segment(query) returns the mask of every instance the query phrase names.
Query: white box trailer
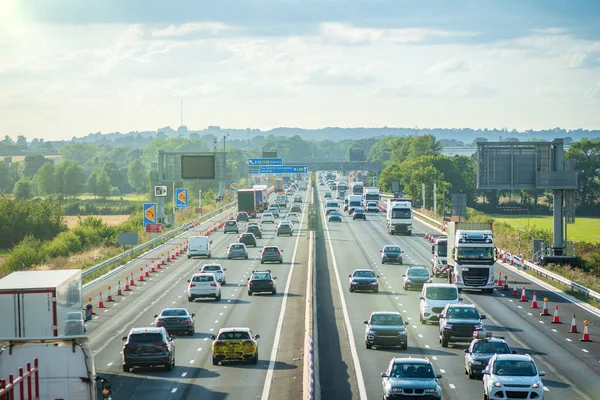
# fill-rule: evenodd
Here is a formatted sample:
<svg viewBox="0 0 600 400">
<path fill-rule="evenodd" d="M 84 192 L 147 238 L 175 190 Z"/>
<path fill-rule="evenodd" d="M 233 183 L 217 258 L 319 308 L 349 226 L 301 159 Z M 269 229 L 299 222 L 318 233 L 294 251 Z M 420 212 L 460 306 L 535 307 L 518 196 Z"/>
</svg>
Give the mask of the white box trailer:
<svg viewBox="0 0 600 400">
<path fill-rule="evenodd" d="M 0 338 L 19 338 L 64 336 L 73 334 L 72 326 L 74 313 L 81 315 L 83 310 L 82 295 L 81 270 L 51 270 L 47 271 L 24 271 L 14 272 L 0 280 Z"/>
<path fill-rule="evenodd" d="M 92 353 L 89 347 L 89 339 L 85 336 L 64 337 L 26 338 L 0 339 L 0 379 L 7 379 L 10 374 L 18 376 L 19 368 L 25 368 L 28 362 L 34 367 L 33 359 L 38 358 L 38 375 L 40 399 L 91 400 L 102 398 L 96 379 L 96 375 Z"/>
</svg>

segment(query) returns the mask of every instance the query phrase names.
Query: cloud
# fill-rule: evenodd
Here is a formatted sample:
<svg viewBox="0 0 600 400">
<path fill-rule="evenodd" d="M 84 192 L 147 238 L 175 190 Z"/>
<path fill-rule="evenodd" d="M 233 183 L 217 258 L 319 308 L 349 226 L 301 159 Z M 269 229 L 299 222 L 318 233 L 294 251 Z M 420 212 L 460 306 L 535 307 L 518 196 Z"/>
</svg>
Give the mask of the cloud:
<svg viewBox="0 0 600 400">
<path fill-rule="evenodd" d="M 166 28 L 158 29 L 154 29 L 151 34 L 152 37 L 161 38 L 170 38 L 186 36 L 201 32 L 206 32 L 214 34 L 233 29 L 231 26 L 220 22 L 198 22 L 194 23 L 186 23 L 179 25 L 171 25 Z"/>
<path fill-rule="evenodd" d="M 594 99 L 600 100 L 600 81 L 591 87 L 589 89 L 586 93 L 586 97 L 587 96 Z"/>
<path fill-rule="evenodd" d="M 458 58 L 452 58 L 434 65 L 429 68 L 428 71 L 434 73 L 448 73 L 462 71 L 469 69 L 465 61 Z"/>
<path fill-rule="evenodd" d="M 464 32 L 422 28 L 388 29 L 358 27 L 344 23 L 338 22 L 328 22 L 320 24 L 319 33 L 323 41 L 330 44 L 347 45 L 364 45 L 382 43 L 407 44 L 414 43 L 424 43 L 436 39 L 447 39 L 455 37 L 475 36 L 476 32 Z"/>
<path fill-rule="evenodd" d="M 377 63 L 371 63 L 364 67 L 354 67 L 343 65 L 327 64 L 329 65 L 317 65 L 309 67 L 302 75 L 293 80 L 293 83 L 300 84 L 322 85 L 343 86 L 363 85 L 376 81 L 375 72 L 377 68 Z"/>
<path fill-rule="evenodd" d="M 573 49 L 572 54 L 567 65 L 571 68 L 596 68 L 600 67 L 600 41 L 585 45 L 576 47 L 578 48 Z"/>
<path fill-rule="evenodd" d="M 373 95 L 377 97 L 430 97 L 433 95 L 433 91 L 429 86 L 422 82 L 404 82 L 397 85 L 389 86 L 385 86 L 377 88 Z"/>
<path fill-rule="evenodd" d="M 478 98 L 491 97 L 495 96 L 498 92 L 498 90 L 476 79 L 475 81 L 455 82 L 448 85 L 437 92 L 437 95 L 444 97 Z"/>
</svg>

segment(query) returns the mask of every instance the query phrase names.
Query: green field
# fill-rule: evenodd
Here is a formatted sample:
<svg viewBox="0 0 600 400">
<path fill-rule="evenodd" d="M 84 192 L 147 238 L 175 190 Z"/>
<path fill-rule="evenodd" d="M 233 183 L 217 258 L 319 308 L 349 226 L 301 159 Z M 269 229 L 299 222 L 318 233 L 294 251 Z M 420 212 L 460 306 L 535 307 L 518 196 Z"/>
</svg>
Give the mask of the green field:
<svg viewBox="0 0 600 400">
<path fill-rule="evenodd" d="M 600 218 L 596 218 L 576 217 L 575 224 L 567 224 L 567 235 L 569 241 L 580 241 L 600 243 Z M 495 223 L 504 222 L 518 229 L 523 228 L 529 225 L 552 231 L 553 227 L 553 220 L 552 216 L 531 216 L 529 217 L 525 214 L 520 217 L 516 216 L 496 215 L 490 215 L 495 219 Z"/>
</svg>

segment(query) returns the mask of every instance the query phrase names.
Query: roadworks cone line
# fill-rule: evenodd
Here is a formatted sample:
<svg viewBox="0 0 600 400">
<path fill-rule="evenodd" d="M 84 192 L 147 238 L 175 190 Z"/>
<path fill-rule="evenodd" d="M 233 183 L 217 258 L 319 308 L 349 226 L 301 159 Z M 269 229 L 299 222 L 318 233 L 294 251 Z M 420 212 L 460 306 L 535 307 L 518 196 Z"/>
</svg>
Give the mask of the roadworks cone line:
<svg viewBox="0 0 600 400">
<path fill-rule="evenodd" d="M 538 307 L 536 295 L 536 291 L 534 291 L 533 296 L 531 307 L 532 308 L 533 308 L 537 309 Z"/>
<path fill-rule="evenodd" d="M 99 299 L 97 308 L 105 308 L 104 305 L 103 299 L 102 296 L 102 292 L 100 292 L 99 295 Z"/>
<path fill-rule="evenodd" d="M 542 313 L 540 313 L 540 316 L 550 316 L 551 314 L 549 312 L 547 303 L 548 299 L 549 298 L 544 298 L 543 307 Z"/>
<path fill-rule="evenodd" d="M 552 322 L 551 323 L 555 324 L 559 324 L 561 323 L 558 312 L 558 305 L 556 305 L 555 308 L 555 310 Z"/>
<path fill-rule="evenodd" d="M 569 332 L 570 333 L 579 333 L 577 329 L 576 322 L 576 316 L 574 312 L 572 319 L 571 326 Z"/>
<path fill-rule="evenodd" d="M 502 287 L 503 285 L 502 277 L 502 273 L 501 272 L 499 273 L 498 286 Z"/>
<path fill-rule="evenodd" d="M 589 324 L 588 320 L 585 320 L 584 323 L 584 329 L 582 339 L 580 339 L 580 341 L 585 342 L 590 342 L 592 341 L 589 334 L 588 329 L 588 324 Z"/>
</svg>

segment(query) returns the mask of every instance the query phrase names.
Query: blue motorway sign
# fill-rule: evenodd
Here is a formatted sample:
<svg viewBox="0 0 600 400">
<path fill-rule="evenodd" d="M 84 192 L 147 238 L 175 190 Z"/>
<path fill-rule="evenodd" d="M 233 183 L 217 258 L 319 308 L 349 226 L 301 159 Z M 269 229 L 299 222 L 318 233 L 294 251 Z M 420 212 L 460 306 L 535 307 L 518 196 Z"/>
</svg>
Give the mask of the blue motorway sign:
<svg viewBox="0 0 600 400">
<path fill-rule="evenodd" d="M 143 208 L 143 221 L 144 227 L 148 224 L 155 224 L 156 222 L 157 210 L 157 204 L 155 203 L 144 203 Z"/>
<path fill-rule="evenodd" d="M 279 166 L 263 165 L 259 166 L 259 173 L 272 174 L 279 174 L 302 173 L 308 173 L 308 166 L 297 166 L 285 165 Z"/>
<path fill-rule="evenodd" d="M 187 209 L 188 207 L 188 189 L 186 188 L 177 188 L 176 191 L 176 208 L 179 209 Z"/>
<path fill-rule="evenodd" d="M 273 165 L 280 165 L 284 164 L 282 158 L 249 158 L 248 161 L 248 166 L 254 166 Z"/>
</svg>

